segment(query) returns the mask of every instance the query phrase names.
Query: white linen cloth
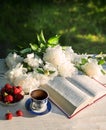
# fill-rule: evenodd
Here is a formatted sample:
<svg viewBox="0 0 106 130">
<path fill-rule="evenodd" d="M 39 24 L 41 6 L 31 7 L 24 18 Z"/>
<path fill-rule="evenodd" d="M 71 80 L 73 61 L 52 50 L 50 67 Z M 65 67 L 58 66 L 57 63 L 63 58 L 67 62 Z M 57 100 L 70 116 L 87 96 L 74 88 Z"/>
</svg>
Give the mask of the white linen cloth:
<svg viewBox="0 0 106 130">
<path fill-rule="evenodd" d="M 75 116 L 73 118 L 69 119 L 53 104 L 51 102 L 52 108 L 52 110 L 48 113 L 44 115 L 40 116 L 37 116 L 33 115 L 26 110 L 25 105 L 26 100 L 30 97 L 29 96 L 28 94 L 27 96 L 25 96 L 24 100 L 18 104 L 14 106 L 10 106 L 8 107 L 0 104 L 0 129 L 3 130 L 106 130 L 106 97 L 103 98 L 94 104 L 88 107 L 79 113 Z M 5 72 L 4 60 L 0 60 L 0 87 L 1 87 L 7 82 L 3 76 L 3 72 Z M 14 116 L 12 120 L 5 120 L 5 114 L 9 109 L 14 115 Z M 21 109 L 24 113 L 24 116 L 22 117 L 17 117 L 15 113 L 17 109 Z"/>
</svg>

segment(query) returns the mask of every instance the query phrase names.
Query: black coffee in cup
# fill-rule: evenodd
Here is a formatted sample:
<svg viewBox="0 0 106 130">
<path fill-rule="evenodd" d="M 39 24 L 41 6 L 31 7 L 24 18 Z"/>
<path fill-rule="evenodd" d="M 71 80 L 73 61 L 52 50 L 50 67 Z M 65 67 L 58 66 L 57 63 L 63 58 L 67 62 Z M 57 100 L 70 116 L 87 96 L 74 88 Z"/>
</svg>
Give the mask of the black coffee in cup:
<svg viewBox="0 0 106 130">
<path fill-rule="evenodd" d="M 31 96 L 33 99 L 40 100 L 46 99 L 48 97 L 48 93 L 41 89 L 36 89 L 38 90 L 34 90 L 31 92 Z"/>
</svg>

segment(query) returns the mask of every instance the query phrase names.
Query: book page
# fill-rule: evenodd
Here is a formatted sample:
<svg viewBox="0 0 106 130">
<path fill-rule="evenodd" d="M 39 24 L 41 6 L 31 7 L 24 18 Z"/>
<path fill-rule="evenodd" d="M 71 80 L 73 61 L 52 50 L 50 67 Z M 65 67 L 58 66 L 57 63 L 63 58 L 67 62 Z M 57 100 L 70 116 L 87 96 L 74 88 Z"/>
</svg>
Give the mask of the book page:
<svg viewBox="0 0 106 130">
<path fill-rule="evenodd" d="M 82 91 L 67 80 L 63 77 L 55 77 L 57 78 L 53 78 L 55 79 L 51 81 L 47 84 L 56 91 L 62 96 L 75 106 L 77 107 L 87 100 L 91 98 L 91 97 Z"/>
<path fill-rule="evenodd" d="M 90 96 L 94 96 L 93 97 L 104 94 L 105 92 L 106 94 L 106 88 L 104 87 L 93 79 L 85 75 L 75 75 L 71 77 L 68 77 L 67 79 L 78 88 Z"/>
<path fill-rule="evenodd" d="M 46 84 L 42 86 L 40 86 L 40 87 L 46 90 L 46 92 L 47 90 L 49 94 L 49 98 L 61 111 L 70 118 L 71 115 L 76 111 L 77 107 L 75 106 L 64 97 L 61 95 L 56 91 L 54 90 L 56 89 L 54 89 L 47 84 Z"/>
</svg>

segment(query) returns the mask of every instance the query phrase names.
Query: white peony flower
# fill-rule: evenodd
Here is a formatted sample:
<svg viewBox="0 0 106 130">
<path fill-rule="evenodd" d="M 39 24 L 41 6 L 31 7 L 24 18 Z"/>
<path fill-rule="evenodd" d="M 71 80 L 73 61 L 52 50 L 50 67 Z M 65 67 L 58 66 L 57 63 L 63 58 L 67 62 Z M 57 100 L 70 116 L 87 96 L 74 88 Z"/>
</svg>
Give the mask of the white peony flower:
<svg viewBox="0 0 106 130">
<path fill-rule="evenodd" d="M 98 63 L 97 59 L 94 59 L 90 58 L 89 57 L 88 62 L 93 63 L 98 65 Z"/>
<path fill-rule="evenodd" d="M 80 64 L 82 59 L 85 58 L 83 59 L 88 59 L 88 55 L 87 54 L 83 54 L 79 55 L 75 53 L 74 56 L 74 58 L 73 63 L 76 64 Z"/>
<path fill-rule="evenodd" d="M 67 60 L 71 62 L 72 61 L 73 61 L 76 54 L 76 52 L 75 54 L 72 48 L 73 47 L 66 47 L 65 52 L 64 52 L 67 59 Z"/>
<path fill-rule="evenodd" d="M 34 55 L 34 53 L 30 53 L 32 54 L 27 54 L 27 58 L 24 59 L 24 62 L 27 63 L 28 63 L 28 65 L 34 68 L 39 66 L 39 64 L 42 64 L 42 60 L 37 56 Z"/>
<path fill-rule="evenodd" d="M 23 60 L 23 58 L 15 53 L 11 54 L 13 53 L 9 53 L 7 57 L 6 56 L 5 61 L 7 65 L 10 69 L 16 66 L 17 64 L 22 62 Z"/>
<path fill-rule="evenodd" d="M 87 75 L 91 77 L 96 77 L 101 75 L 102 73 L 101 72 L 102 66 L 99 65 L 95 62 L 90 62 L 86 63 L 86 64 L 82 66 L 82 68 Z"/>
<path fill-rule="evenodd" d="M 25 93 L 29 93 L 31 90 L 36 89 L 39 87 L 39 80 L 35 80 L 37 79 L 32 76 L 34 75 L 29 74 L 27 75 L 22 75 L 18 77 L 14 80 L 14 85 L 18 86 L 22 86 L 23 89 Z"/>
<path fill-rule="evenodd" d="M 73 74 L 78 72 L 77 71 L 73 64 L 67 61 L 67 62 L 64 63 L 59 66 L 58 67 L 59 74 L 62 76 L 66 77 L 70 76 L 69 77 Z"/>
<path fill-rule="evenodd" d="M 53 64 L 46 62 L 46 63 L 43 68 L 45 71 L 46 72 L 48 73 L 44 73 L 51 77 L 54 77 L 58 75 L 58 71 L 57 70 L 53 65 Z M 50 71 L 55 71 L 52 73 L 48 72 Z"/>
<path fill-rule="evenodd" d="M 26 68 L 23 68 L 23 65 L 19 63 L 20 64 L 17 64 L 15 68 L 9 69 L 5 74 L 6 78 L 9 79 L 12 84 L 16 78 L 22 76 L 24 74 L 26 74 L 27 70 Z"/>
<path fill-rule="evenodd" d="M 44 58 L 43 56 L 44 61 L 49 62 L 55 66 L 57 69 L 57 65 L 58 66 L 63 63 L 64 63 L 65 58 L 66 58 L 61 46 L 59 45 L 57 46 L 56 46 L 53 48 L 49 47 L 49 49 L 48 47 L 45 54 L 44 52 Z"/>
<path fill-rule="evenodd" d="M 43 85 L 47 83 L 50 79 L 51 79 L 53 78 L 46 75 L 35 72 L 34 71 L 33 75 L 39 82 L 40 85 Z"/>
<path fill-rule="evenodd" d="M 75 68 L 71 62 L 71 58 L 70 55 L 71 57 L 70 53 L 74 53 L 73 52 L 71 48 L 67 48 L 67 50 L 63 51 L 61 46 L 57 45 L 59 46 L 57 46 L 53 48 L 49 48 L 47 49 L 45 54 L 44 55 L 44 60 L 51 63 L 52 64 L 56 67 L 58 71 L 61 76 L 65 76 L 65 77 L 73 75 L 71 74 L 74 73 L 76 69 Z"/>
</svg>

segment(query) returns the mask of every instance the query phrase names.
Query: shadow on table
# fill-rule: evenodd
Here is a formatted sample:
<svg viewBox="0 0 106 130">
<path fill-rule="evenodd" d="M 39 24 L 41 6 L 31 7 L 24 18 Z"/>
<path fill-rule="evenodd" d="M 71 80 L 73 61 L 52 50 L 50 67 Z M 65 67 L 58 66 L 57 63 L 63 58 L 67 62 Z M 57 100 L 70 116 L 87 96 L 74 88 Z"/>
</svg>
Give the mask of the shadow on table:
<svg viewBox="0 0 106 130">
<path fill-rule="evenodd" d="M 26 110 L 24 112 L 24 117 L 31 118 L 39 116 L 44 116 L 42 115 L 53 113 L 61 115 L 65 116 L 64 115 L 64 113 L 59 109 L 58 108 L 58 107 L 51 102 L 50 101 L 51 105 L 51 110 L 47 112 L 45 112 L 42 114 L 37 113 L 33 113 L 30 109 L 31 108 L 26 108 L 26 105 L 25 108 Z"/>
</svg>

